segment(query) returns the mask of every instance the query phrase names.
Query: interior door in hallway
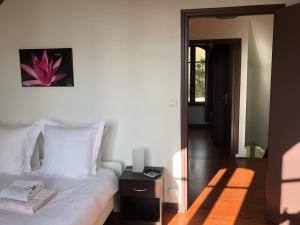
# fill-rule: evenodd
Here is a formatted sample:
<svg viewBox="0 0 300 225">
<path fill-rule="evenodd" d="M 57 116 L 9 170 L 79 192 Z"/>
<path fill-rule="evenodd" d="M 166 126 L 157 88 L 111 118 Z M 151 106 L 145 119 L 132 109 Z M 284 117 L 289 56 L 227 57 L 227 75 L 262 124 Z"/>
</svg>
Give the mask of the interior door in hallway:
<svg viewBox="0 0 300 225">
<path fill-rule="evenodd" d="M 230 73 L 230 62 L 231 64 L 230 55 L 230 45 L 224 44 L 214 44 L 212 52 L 212 61 L 211 65 L 212 75 L 212 136 L 214 143 L 225 145 L 229 148 L 230 138 L 230 110 L 230 91 L 229 87 Z"/>
</svg>

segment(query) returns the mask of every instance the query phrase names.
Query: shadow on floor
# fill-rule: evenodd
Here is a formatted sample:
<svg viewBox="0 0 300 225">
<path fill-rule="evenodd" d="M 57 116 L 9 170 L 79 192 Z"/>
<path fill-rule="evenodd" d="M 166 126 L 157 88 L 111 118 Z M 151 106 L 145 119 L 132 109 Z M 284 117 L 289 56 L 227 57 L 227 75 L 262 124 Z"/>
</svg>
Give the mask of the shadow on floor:
<svg viewBox="0 0 300 225">
<path fill-rule="evenodd" d="M 216 172 L 212 178 L 201 191 L 189 209 L 187 213 L 179 213 L 175 215 L 170 219 L 166 220 L 166 225 L 197 225 L 201 224 L 206 225 L 254 225 L 261 225 L 272 224 L 266 221 L 265 210 L 266 209 L 265 202 L 266 165 L 266 159 L 237 159 L 235 160 L 223 160 L 221 168 Z"/>
</svg>

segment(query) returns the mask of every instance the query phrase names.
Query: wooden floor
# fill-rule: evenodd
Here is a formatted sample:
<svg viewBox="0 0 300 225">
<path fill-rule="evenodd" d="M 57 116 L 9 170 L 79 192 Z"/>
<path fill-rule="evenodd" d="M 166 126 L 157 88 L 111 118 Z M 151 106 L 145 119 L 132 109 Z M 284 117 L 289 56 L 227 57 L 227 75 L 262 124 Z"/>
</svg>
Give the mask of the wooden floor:
<svg viewBox="0 0 300 225">
<path fill-rule="evenodd" d="M 264 159 L 242 159 L 238 160 L 224 160 L 221 167 L 202 190 L 189 209 L 187 213 L 183 214 L 170 215 L 167 211 L 164 216 L 164 224 L 169 225 L 173 225 L 177 224 L 184 225 L 194 225 L 198 224 L 211 225 L 257 225 L 270 224 L 272 223 L 267 223 L 265 215 L 265 188 L 266 160 Z"/>
<path fill-rule="evenodd" d="M 199 147 L 194 148 L 195 152 L 188 152 L 195 155 L 195 160 L 189 163 L 189 168 L 192 173 L 189 178 L 190 194 L 190 198 L 194 199 L 187 213 L 178 213 L 165 210 L 163 216 L 163 225 L 198 225 L 202 224 L 207 225 L 262 225 L 271 224 L 266 221 L 265 212 L 266 207 L 265 204 L 266 159 L 230 159 L 221 153 L 221 157 L 217 158 L 217 149 L 209 148 L 210 143 L 204 143 L 203 140 L 197 140 L 196 134 L 195 138 L 196 142 L 188 144 Z M 112 214 L 105 225 L 119 225 L 118 214 Z"/>
<path fill-rule="evenodd" d="M 225 150 L 225 146 L 221 145 L 214 144 L 211 138 L 210 129 L 197 129 L 189 129 L 188 142 L 188 191 L 189 195 L 188 198 L 190 207 L 192 203 L 200 193 L 200 192 L 208 183 L 212 178 L 217 171 L 223 166 L 224 162 L 226 163 L 229 156 L 229 152 Z"/>
</svg>

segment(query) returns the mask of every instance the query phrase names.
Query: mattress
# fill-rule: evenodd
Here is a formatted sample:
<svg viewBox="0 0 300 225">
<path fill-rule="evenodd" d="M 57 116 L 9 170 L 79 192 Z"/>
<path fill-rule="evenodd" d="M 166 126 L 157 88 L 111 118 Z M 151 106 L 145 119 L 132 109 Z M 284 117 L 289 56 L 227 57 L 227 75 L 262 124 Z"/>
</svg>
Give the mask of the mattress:
<svg viewBox="0 0 300 225">
<path fill-rule="evenodd" d="M 0 211 L 0 225 L 95 225 L 100 216 L 106 213 L 107 209 L 112 207 L 111 206 L 112 199 L 118 188 L 118 178 L 112 170 L 106 169 L 99 169 L 96 176 L 92 176 L 81 179 L 72 179 L 57 177 L 50 177 L 40 176 L 38 172 L 24 176 L 15 176 L 0 174 L 0 190 L 16 179 L 40 179 L 44 181 L 47 188 L 55 191 L 56 195 L 49 203 L 40 209 L 33 215 L 27 215 L 1 210 Z"/>
</svg>

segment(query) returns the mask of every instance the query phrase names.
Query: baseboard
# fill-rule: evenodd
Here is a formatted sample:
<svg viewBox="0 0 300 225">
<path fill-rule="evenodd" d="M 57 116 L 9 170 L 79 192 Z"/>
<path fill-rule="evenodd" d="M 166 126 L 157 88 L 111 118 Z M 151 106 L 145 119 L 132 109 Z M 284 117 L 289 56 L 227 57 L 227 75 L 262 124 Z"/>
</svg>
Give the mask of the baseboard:
<svg viewBox="0 0 300 225">
<path fill-rule="evenodd" d="M 169 202 L 165 202 L 164 204 L 163 202 L 163 206 L 164 210 L 172 212 L 186 212 L 186 209 L 185 204 L 173 203 Z"/>
<path fill-rule="evenodd" d="M 178 212 L 179 210 L 179 204 L 177 203 L 176 203 L 167 202 L 163 203 L 163 206 L 164 210 Z"/>
</svg>

